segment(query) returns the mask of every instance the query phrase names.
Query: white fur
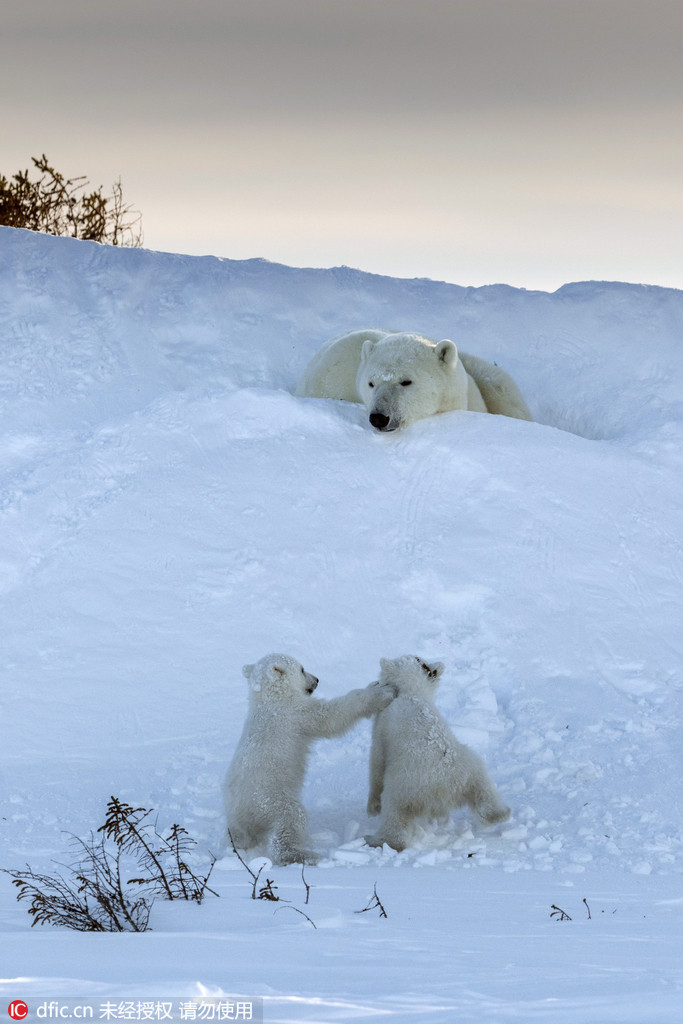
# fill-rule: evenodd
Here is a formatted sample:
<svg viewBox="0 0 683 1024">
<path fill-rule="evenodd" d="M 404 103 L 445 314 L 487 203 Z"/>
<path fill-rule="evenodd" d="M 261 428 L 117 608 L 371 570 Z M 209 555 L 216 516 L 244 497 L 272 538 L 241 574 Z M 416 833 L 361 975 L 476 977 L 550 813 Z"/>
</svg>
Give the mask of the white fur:
<svg viewBox="0 0 683 1024">
<path fill-rule="evenodd" d="M 416 334 L 367 329 L 349 333 L 327 342 L 309 363 L 296 390 L 298 396 L 338 399 L 365 404 L 371 425 L 382 432 L 394 431 L 431 415 L 458 409 L 499 414 L 531 421 L 531 414 L 516 384 L 507 373 L 495 365 L 459 351 L 451 340 L 435 342 Z"/>
<path fill-rule="evenodd" d="M 440 819 L 448 816 L 451 810 L 466 805 L 488 825 L 507 820 L 511 811 L 500 799 L 480 757 L 456 739 L 434 704 L 434 694 L 444 667 L 440 662 L 429 664 L 411 654 L 392 660 L 382 659 L 380 682 L 393 685 L 399 691 L 396 699 L 376 717 L 373 729 L 370 772 L 370 790 L 367 810 L 370 815 L 382 814 L 381 824 L 375 835 L 364 837 L 370 846 L 380 846 L 385 843 L 399 851 L 410 845 L 413 825 L 417 818 Z"/>
<path fill-rule="evenodd" d="M 327 701 L 311 697 L 319 680 L 304 670 L 300 663 L 287 655 L 272 654 L 242 669 L 250 685 L 250 702 L 247 720 L 225 780 L 224 795 L 229 833 L 237 848 L 250 849 L 271 840 L 273 861 L 283 864 L 297 862 L 316 863 L 317 855 L 306 847 L 308 840 L 307 816 L 300 800 L 310 746 L 315 738 L 342 735 L 361 717 L 369 717 L 385 708 L 395 693 L 392 687 L 381 684 L 351 691 L 344 696 Z"/>
</svg>

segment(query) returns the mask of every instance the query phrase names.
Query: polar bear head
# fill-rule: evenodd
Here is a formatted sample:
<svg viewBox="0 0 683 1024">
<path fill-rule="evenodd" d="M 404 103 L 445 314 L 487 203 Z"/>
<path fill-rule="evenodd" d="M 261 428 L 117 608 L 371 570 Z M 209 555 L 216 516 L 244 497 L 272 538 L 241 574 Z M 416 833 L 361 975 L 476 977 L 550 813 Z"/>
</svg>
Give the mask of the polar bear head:
<svg viewBox="0 0 683 1024">
<path fill-rule="evenodd" d="M 462 387 L 463 373 L 456 346 L 451 340 L 442 340 L 436 344 L 416 334 L 396 333 L 378 339 L 370 338 L 363 343 L 356 381 L 356 389 L 369 414 L 369 422 L 379 432 L 393 432 L 421 419 L 454 407 L 450 400 L 454 391 Z"/>
<path fill-rule="evenodd" d="M 273 697 L 310 696 L 315 690 L 319 682 L 318 678 L 307 672 L 297 660 L 288 655 L 271 654 L 252 665 L 243 666 L 243 675 L 248 679 L 251 695 L 260 695 L 266 699 Z"/>
<path fill-rule="evenodd" d="M 429 663 L 417 656 L 411 655 L 406 655 L 393 659 L 380 659 L 381 670 L 380 683 L 390 683 L 398 690 L 398 696 L 405 695 L 414 695 L 431 698 L 437 689 L 439 679 L 443 672 L 445 667 L 442 662 L 435 662 Z"/>
</svg>

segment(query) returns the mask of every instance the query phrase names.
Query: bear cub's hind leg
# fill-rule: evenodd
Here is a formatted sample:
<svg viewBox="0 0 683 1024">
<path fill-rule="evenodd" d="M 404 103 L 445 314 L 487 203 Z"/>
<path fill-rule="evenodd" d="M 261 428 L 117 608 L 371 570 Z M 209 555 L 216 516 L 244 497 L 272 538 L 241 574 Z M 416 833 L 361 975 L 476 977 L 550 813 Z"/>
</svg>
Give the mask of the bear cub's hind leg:
<svg viewBox="0 0 683 1024">
<path fill-rule="evenodd" d="M 296 800 L 289 800 L 283 806 L 274 827 L 271 843 L 274 860 L 278 863 L 284 865 L 294 863 L 317 864 L 319 857 L 317 853 L 305 848 L 308 835 L 308 827 L 306 811 L 302 805 Z"/>
</svg>

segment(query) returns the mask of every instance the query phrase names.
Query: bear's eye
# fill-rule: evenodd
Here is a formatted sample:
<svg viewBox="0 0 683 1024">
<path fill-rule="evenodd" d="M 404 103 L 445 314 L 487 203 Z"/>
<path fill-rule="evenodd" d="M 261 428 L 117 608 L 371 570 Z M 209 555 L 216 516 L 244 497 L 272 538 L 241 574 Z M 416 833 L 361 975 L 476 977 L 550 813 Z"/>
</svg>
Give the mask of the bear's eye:
<svg viewBox="0 0 683 1024">
<path fill-rule="evenodd" d="M 412 381 L 408 379 L 406 380 L 401 381 L 401 386 L 404 387 L 410 386 L 413 382 Z"/>
<path fill-rule="evenodd" d="M 369 380 L 368 385 L 370 388 L 374 388 L 374 384 L 371 380 L 370 382 Z"/>
</svg>

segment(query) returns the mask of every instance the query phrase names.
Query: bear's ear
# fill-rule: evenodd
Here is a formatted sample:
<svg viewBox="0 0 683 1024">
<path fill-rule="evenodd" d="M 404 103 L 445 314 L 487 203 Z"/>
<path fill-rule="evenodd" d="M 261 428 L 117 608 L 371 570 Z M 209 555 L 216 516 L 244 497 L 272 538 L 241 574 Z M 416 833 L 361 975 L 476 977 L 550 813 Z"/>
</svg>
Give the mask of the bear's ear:
<svg viewBox="0 0 683 1024">
<path fill-rule="evenodd" d="M 248 682 L 250 692 L 259 692 L 261 689 L 261 682 L 258 676 L 256 665 L 252 664 L 253 665 L 245 665 L 242 670 L 242 672 Z"/>
<path fill-rule="evenodd" d="M 380 658 L 380 666 L 382 670 L 383 670 L 391 665 L 391 663 L 390 659 L 384 658 Z"/>
<path fill-rule="evenodd" d="M 455 343 L 448 339 L 444 339 L 435 345 L 435 353 L 438 359 L 447 366 L 454 366 L 457 361 L 458 353 Z"/>
<path fill-rule="evenodd" d="M 276 673 L 280 675 L 285 675 L 287 670 L 275 664 L 271 667 L 273 668 L 273 672 Z"/>
<path fill-rule="evenodd" d="M 371 338 L 367 338 L 364 342 L 362 346 L 361 353 L 361 365 L 365 363 L 369 358 L 376 344 L 376 340 Z"/>
</svg>

